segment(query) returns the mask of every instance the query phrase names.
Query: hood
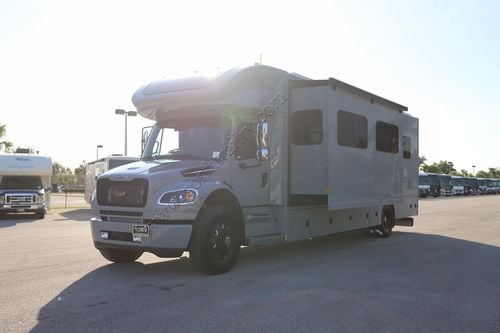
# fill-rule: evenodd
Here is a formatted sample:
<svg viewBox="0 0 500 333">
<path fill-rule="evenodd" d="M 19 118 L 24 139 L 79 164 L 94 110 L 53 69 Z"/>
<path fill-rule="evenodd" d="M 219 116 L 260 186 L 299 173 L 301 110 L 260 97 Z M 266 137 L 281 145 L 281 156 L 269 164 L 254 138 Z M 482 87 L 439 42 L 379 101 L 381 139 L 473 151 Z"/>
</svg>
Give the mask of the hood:
<svg viewBox="0 0 500 333">
<path fill-rule="evenodd" d="M 148 178 L 152 177 L 154 178 L 156 174 L 163 174 L 167 173 L 170 175 L 177 175 L 180 177 L 184 176 L 188 177 L 192 175 L 188 171 L 208 169 L 203 167 L 206 163 L 206 161 L 194 160 L 177 160 L 165 159 L 163 160 L 139 161 L 124 165 L 110 170 L 102 174 L 100 177 L 117 178 L 125 180 L 140 177 Z"/>
</svg>

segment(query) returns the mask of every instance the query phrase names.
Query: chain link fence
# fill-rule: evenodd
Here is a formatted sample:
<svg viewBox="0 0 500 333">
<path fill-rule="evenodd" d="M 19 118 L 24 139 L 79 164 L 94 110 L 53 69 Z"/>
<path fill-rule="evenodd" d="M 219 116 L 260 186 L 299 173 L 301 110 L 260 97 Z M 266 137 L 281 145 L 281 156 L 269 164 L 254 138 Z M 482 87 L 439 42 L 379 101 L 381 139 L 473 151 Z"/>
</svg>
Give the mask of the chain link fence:
<svg viewBox="0 0 500 333">
<path fill-rule="evenodd" d="M 83 193 L 52 193 L 50 196 L 50 208 L 90 208 L 90 205 L 85 201 Z"/>
</svg>

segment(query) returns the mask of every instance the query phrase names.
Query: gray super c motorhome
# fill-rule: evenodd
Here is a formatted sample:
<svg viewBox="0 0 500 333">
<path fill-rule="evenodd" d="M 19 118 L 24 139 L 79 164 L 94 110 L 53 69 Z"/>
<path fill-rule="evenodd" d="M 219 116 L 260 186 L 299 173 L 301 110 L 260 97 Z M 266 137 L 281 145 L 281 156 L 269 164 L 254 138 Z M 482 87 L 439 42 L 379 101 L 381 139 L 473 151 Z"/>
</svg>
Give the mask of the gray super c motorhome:
<svg viewBox="0 0 500 333">
<path fill-rule="evenodd" d="M 213 77 L 200 76 L 154 82 L 140 88 L 132 98 L 140 115 L 156 121 L 148 136 L 141 160 L 109 171 L 99 177 L 92 205 L 91 229 L 94 243 L 104 257 L 114 262 L 130 262 L 140 257 L 143 252 L 150 252 L 162 257 L 180 257 L 184 251 L 189 251 L 191 260 L 200 271 L 211 274 L 227 272 L 236 262 L 241 246 L 249 246 L 282 243 L 359 229 L 368 229 L 380 237 L 388 237 L 396 224 L 411 226 L 418 211 L 418 120 L 408 114 L 406 107 L 332 78 L 324 80 L 313 80 L 272 67 L 257 65 L 249 67 L 232 69 Z"/>
</svg>

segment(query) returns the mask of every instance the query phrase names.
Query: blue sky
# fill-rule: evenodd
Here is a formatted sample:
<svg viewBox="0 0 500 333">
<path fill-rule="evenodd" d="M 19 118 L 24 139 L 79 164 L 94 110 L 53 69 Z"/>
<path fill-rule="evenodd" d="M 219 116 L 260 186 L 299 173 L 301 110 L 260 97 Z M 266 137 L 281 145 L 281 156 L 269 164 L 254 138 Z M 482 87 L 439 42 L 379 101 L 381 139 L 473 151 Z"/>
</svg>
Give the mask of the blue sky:
<svg viewBox="0 0 500 333">
<path fill-rule="evenodd" d="M 500 86 L 500 1 L 309 1 L 305 2 L 235 1 L 23 1 L 5 0 L 0 3 L 0 88 L 2 99 L 0 123 L 7 124 L 8 139 L 17 145 L 34 147 L 62 164 L 74 168 L 83 160 L 90 161 L 96 158 L 96 145 L 102 144 L 101 155 L 123 152 L 123 118 L 114 114 L 114 108 L 134 109 L 130 97 L 138 87 L 153 80 L 186 73 L 253 64 L 262 55 L 263 63 L 317 79 L 334 77 L 407 106 L 411 114 L 420 119 L 420 155 L 425 155 L 430 162 L 445 160 L 454 162 L 456 168 L 470 171 L 500 166 L 500 159 L 496 149 L 500 142 L 500 102 L 497 97 Z M 151 123 L 138 117 L 129 119 L 129 155 L 140 154 L 140 128 Z"/>
</svg>

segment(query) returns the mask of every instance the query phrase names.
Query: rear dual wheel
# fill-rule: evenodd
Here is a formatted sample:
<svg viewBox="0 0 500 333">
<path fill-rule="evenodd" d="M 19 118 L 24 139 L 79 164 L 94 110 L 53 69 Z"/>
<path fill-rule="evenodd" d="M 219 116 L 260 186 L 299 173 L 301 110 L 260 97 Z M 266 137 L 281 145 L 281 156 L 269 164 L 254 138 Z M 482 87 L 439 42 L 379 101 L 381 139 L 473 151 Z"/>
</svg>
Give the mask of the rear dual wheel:
<svg viewBox="0 0 500 333">
<path fill-rule="evenodd" d="M 384 207 L 382 212 L 381 219 L 381 223 L 377 228 L 378 232 L 376 233 L 380 238 L 384 238 L 388 237 L 392 234 L 392 230 L 395 224 L 394 214 L 392 209 L 389 207 Z"/>
</svg>

